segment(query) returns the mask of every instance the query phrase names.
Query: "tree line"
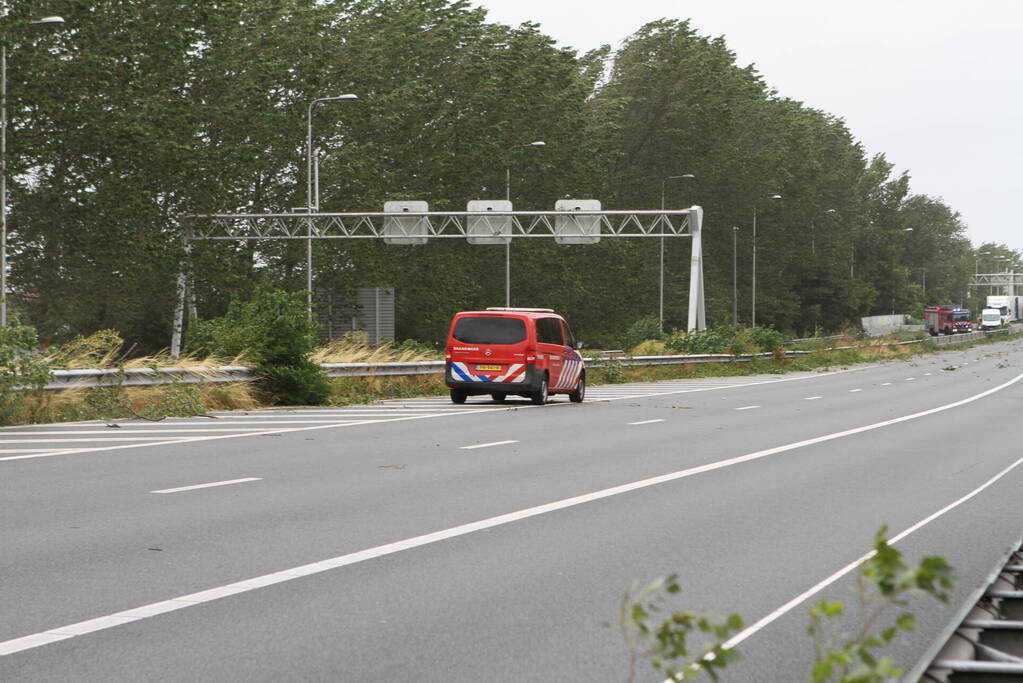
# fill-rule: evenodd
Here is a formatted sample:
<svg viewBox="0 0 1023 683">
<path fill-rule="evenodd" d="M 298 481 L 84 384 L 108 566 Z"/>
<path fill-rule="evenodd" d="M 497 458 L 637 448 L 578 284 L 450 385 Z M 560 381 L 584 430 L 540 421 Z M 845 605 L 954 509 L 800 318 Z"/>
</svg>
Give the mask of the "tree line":
<svg viewBox="0 0 1023 683">
<path fill-rule="evenodd" d="M 3 36 L 9 51 L 8 79 L 11 303 L 21 318 L 55 341 L 114 327 L 142 353 L 168 346 L 179 271 L 186 267 L 199 318 L 221 317 L 233 296 L 244 298 L 261 285 L 305 289 L 305 246 L 300 242 L 200 242 L 184 257 L 182 215 L 289 210 L 306 205 L 306 111 L 312 99 L 355 92 L 359 100 L 323 103 L 314 110 L 322 211 L 378 211 L 391 199 L 427 199 L 432 210 L 463 210 L 468 199 L 504 197 L 506 168 L 516 210 L 552 209 L 559 197 L 596 198 L 608 209 L 646 209 L 703 206 L 708 323 L 731 322 L 733 243 L 737 251 L 739 321 L 751 320 L 752 214 L 757 216 L 757 322 L 801 335 L 839 328 L 862 315 L 919 311 L 926 303 L 970 303 L 970 275 L 1020 256 L 1003 245 L 971 246 L 958 213 L 938 198 L 910 194 L 908 173 L 896 174 L 884 155 L 868 156 L 841 119 L 773 91 L 752 66 L 741 67 L 723 39 L 703 36 L 688 21 L 664 19 L 640 27 L 615 50 L 607 46 L 584 54 L 559 46 L 534 23 L 511 27 L 487 21 L 486 12 L 460 0 L 227 0 L 195 3 L 55 0 L 44 11 L 66 19 L 56 30 L 34 25 L 27 5 L 11 7 Z M 439 239 L 424 246 L 389 246 L 370 240 L 334 240 L 315 243 L 316 287 L 353 300 L 357 287 L 395 287 L 398 337 L 439 342 L 453 311 L 504 304 L 504 248 Z M 558 246 L 547 240 L 520 240 L 512 245 L 512 305 L 553 307 L 568 316 L 582 340 L 610 345 L 631 323 L 658 313 L 659 240 L 605 240 L 593 246 Z M 689 240 L 668 239 L 664 312 L 668 327 L 684 327 L 687 309 Z"/>
</svg>

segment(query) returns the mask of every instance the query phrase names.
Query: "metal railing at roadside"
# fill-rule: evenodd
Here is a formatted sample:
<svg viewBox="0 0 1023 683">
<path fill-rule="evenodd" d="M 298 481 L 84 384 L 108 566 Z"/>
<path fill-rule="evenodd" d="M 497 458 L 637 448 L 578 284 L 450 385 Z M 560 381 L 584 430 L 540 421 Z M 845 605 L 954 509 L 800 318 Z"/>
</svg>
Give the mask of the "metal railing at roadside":
<svg viewBox="0 0 1023 683">
<path fill-rule="evenodd" d="M 51 380 L 43 389 L 54 390 L 76 388 L 142 386 L 182 383 L 229 383 L 255 381 L 259 374 L 252 368 L 243 366 L 191 367 L 162 367 L 122 369 L 86 369 L 54 370 Z M 610 363 L 629 366 L 683 365 L 713 363 L 742 363 L 758 359 L 774 357 L 775 353 L 737 354 L 692 354 L 629 356 L 622 350 L 598 351 L 594 357 L 585 359 L 586 367 L 602 367 Z M 390 377 L 444 374 L 446 362 L 439 360 L 434 361 L 367 363 L 330 363 L 321 365 L 328 377 Z M 982 331 L 946 336 L 940 335 L 931 339 L 938 345 L 946 345 L 978 340 L 994 334 L 1015 333 L 1023 331 L 1023 325 L 1015 325 L 1010 328 L 986 332 Z M 783 353 L 784 357 L 796 357 L 811 354 L 818 351 L 785 349 Z M 923 343 L 923 339 L 884 344 L 884 346 L 901 346 Z M 835 346 L 820 349 L 824 351 L 839 351 L 860 348 L 855 346 Z"/>
<path fill-rule="evenodd" d="M 224 383 L 253 381 L 259 377 L 253 368 L 241 366 L 221 366 L 196 368 L 164 367 L 123 369 L 90 369 L 54 370 L 52 380 L 43 388 L 49 390 L 101 387 L 144 386 L 179 383 L 190 384 L 203 382 Z M 749 362 L 756 359 L 774 357 L 773 352 L 749 354 L 695 354 L 630 356 L 614 354 L 585 359 L 585 367 L 602 367 L 610 363 L 626 366 L 683 365 L 691 364 Z M 333 363 L 320 365 L 330 378 L 352 377 L 388 377 L 444 374 L 446 361 L 435 361 L 367 363 Z M 815 353 L 811 351 L 785 350 L 784 357 L 794 357 Z M 845 350 L 856 347 L 834 347 L 829 350 Z M 901 345 L 920 342 L 897 342 Z"/>
<path fill-rule="evenodd" d="M 241 366 L 220 366 L 199 368 L 163 367 L 120 369 L 80 369 L 54 370 L 50 381 L 43 389 L 59 389 L 105 387 L 144 386 L 179 383 L 190 384 L 205 382 L 237 382 L 252 381 L 256 379 L 256 375 L 252 368 Z"/>
</svg>

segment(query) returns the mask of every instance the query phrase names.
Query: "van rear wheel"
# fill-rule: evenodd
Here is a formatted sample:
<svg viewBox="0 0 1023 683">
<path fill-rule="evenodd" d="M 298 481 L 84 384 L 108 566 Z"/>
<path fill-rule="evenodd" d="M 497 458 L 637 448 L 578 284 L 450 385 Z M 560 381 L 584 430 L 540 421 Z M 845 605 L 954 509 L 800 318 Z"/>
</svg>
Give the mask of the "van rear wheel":
<svg viewBox="0 0 1023 683">
<path fill-rule="evenodd" d="M 452 388 L 450 391 L 450 397 L 452 402 L 456 404 L 465 404 L 467 397 L 467 392 L 459 389 Z"/>
<path fill-rule="evenodd" d="M 540 386 L 538 390 L 530 394 L 530 400 L 535 405 L 542 405 L 546 403 L 548 399 L 548 382 L 547 377 L 545 374 L 541 381 Z"/>
<path fill-rule="evenodd" d="M 580 375 L 575 391 L 569 393 L 569 398 L 571 402 L 579 403 L 583 402 L 585 395 L 585 375 Z"/>
</svg>

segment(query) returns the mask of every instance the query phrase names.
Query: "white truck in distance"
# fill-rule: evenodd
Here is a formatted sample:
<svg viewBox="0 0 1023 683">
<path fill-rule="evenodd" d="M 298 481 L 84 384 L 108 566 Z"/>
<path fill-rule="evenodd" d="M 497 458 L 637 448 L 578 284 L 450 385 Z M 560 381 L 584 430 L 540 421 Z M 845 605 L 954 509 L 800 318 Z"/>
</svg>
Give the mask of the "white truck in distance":
<svg viewBox="0 0 1023 683">
<path fill-rule="evenodd" d="M 1000 321 L 999 325 L 1023 319 L 1023 296 L 995 295 L 987 296 L 985 309 L 982 313 L 982 327 L 989 327 L 984 321 L 984 315 L 988 313 L 988 309 L 998 309 L 1000 314 Z"/>
<path fill-rule="evenodd" d="M 990 330 L 999 328 L 1002 326 L 1005 316 L 1003 316 L 1001 310 L 997 308 L 984 308 L 981 313 L 980 326 L 981 330 Z"/>
</svg>

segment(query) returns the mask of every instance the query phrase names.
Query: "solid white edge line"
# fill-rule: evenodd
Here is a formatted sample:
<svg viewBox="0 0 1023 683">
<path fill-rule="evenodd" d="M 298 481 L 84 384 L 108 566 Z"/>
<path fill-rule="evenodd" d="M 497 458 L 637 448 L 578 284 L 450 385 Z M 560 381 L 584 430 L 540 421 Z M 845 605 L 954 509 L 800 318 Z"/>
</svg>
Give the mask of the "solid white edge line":
<svg viewBox="0 0 1023 683">
<path fill-rule="evenodd" d="M 746 383 L 730 384 L 692 389 L 686 389 L 654 393 L 645 393 L 603 398 L 597 397 L 595 402 L 607 402 L 619 400 L 628 400 L 680 394 L 685 393 L 692 393 L 698 391 L 711 391 L 723 389 L 742 388 L 767 384 L 796 381 L 826 377 L 852 372 L 858 372 L 868 370 L 878 366 L 872 365 L 865 367 L 851 368 L 817 373 L 793 377 L 777 378 Z M 614 385 L 603 385 L 595 389 L 602 389 Z"/>
<path fill-rule="evenodd" d="M 208 483 L 151 491 L 149 493 L 158 494 L 164 494 L 171 493 L 223 486 L 235 484 L 262 480 L 263 478 L 252 477 Z"/>
<path fill-rule="evenodd" d="M 821 581 L 743 630 L 724 643 L 725 647 L 732 648 L 742 642 L 828 586 L 849 573 L 873 557 L 876 551 L 872 550 Z M 894 545 L 928 524 L 971 499 L 1004 477 L 1023 463 L 1023 457 L 1021 457 L 985 482 L 970 492 L 921 520 L 889 539 L 889 544 Z"/>
<path fill-rule="evenodd" d="M 516 440 L 506 440 L 504 441 L 492 442 L 488 443 L 471 445 L 467 446 L 462 446 L 458 448 L 465 450 L 469 450 L 494 446 L 518 443 L 520 442 Z"/>
<path fill-rule="evenodd" d="M 193 593 L 38 633 L 0 642 L 0 656 L 30 649 L 59 640 L 110 628 L 117 625 L 215 600 L 224 597 L 354 564 L 534 517 L 602 499 L 724 468 L 807 446 L 825 442 L 935 414 L 973 402 L 1009 387 L 1023 379 L 1022 373 L 1007 382 L 975 395 L 945 405 L 876 423 L 838 432 L 601 490 L 421 535 Z M 741 642 L 824 587 L 846 574 L 869 557 L 869 553 L 768 615 L 730 639 L 729 643 Z M 1021 458 L 981 486 L 892 538 L 894 543 L 978 494 L 1023 462 Z"/>
<path fill-rule="evenodd" d="M 204 441 L 221 440 L 272 434 L 278 434 L 365 425 L 425 419 L 455 415 L 484 414 L 474 410 L 463 411 L 399 417 L 387 419 L 377 419 L 342 422 L 333 422 L 329 424 L 306 427 L 301 427 L 278 429 L 268 429 L 263 431 L 211 436 L 204 436 L 174 439 L 137 444 L 127 444 L 119 446 L 59 450 L 36 455 L 0 457 L 0 462 L 63 455 L 71 455 L 101 451 L 104 452 L 134 448 L 142 448 L 156 446 L 163 446 Z M 520 409 L 534 406 L 519 406 Z"/>
</svg>

